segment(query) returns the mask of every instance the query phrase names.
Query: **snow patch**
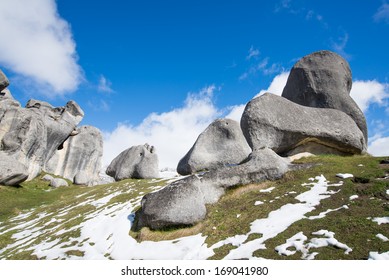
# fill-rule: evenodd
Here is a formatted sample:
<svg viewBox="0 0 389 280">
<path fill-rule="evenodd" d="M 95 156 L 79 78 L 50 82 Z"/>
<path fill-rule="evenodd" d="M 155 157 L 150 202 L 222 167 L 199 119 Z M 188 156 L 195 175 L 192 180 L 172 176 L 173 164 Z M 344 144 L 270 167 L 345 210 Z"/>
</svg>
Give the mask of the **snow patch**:
<svg viewBox="0 0 389 280">
<path fill-rule="evenodd" d="M 379 217 L 372 219 L 372 221 L 378 223 L 378 225 L 383 224 L 389 223 L 389 217 Z"/>
<path fill-rule="evenodd" d="M 377 252 L 369 252 L 369 260 L 389 260 L 389 252 L 381 253 L 381 254 Z"/>
<path fill-rule="evenodd" d="M 353 195 L 349 197 L 350 202 L 352 200 L 358 199 L 356 198 L 360 197 L 357 195 Z"/>
<path fill-rule="evenodd" d="M 260 190 L 261 193 L 271 193 L 273 189 L 274 191 L 275 187 L 271 187 L 266 189 Z"/>
<path fill-rule="evenodd" d="M 253 204 L 256 206 L 263 204 L 265 203 L 261 201 L 257 201 Z"/>
<path fill-rule="evenodd" d="M 377 234 L 376 237 L 380 239 L 384 242 L 385 242 L 389 241 L 389 238 L 388 238 L 382 234 Z"/>
<path fill-rule="evenodd" d="M 336 176 L 343 179 L 355 177 L 351 174 L 347 173 L 339 173 L 337 174 L 336 175 Z"/>
<path fill-rule="evenodd" d="M 329 209 L 325 211 L 320 213 L 319 215 L 315 216 L 309 216 L 308 219 L 312 220 L 316 219 L 320 219 L 326 217 L 327 214 L 333 212 L 343 209 L 348 209 L 350 208 L 346 205 L 344 205 L 340 207 L 335 209 Z"/>
</svg>

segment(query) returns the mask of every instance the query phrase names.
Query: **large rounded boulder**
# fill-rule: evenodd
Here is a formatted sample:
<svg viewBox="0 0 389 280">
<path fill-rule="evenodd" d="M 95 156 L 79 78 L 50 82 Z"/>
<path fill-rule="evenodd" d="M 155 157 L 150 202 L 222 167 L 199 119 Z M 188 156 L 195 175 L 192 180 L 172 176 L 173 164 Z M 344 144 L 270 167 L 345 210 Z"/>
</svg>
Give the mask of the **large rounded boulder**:
<svg viewBox="0 0 389 280">
<path fill-rule="evenodd" d="M 365 144 L 367 140 L 367 128 L 365 116 L 350 95 L 350 91 L 352 86 L 352 74 L 348 62 L 336 53 L 329 51 L 319 51 L 308 55 L 299 60 L 293 67 L 290 73 L 285 87 L 283 91 L 282 96 L 298 104 L 311 107 L 322 108 L 330 108 L 339 110 L 344 112 L 348 115 L 355 121 L 359 128 L 363 132 Z"/>
<path fill-rule="evenodd" d="M 351 117 L 341 111 L 333 109 L 313 108 L 299 105 L 288 100 L 288 99 L 269 93 L 268 93 L 253 99 L 247 104 L 242 116 L 241 123 L 242 130 L 249 144 L 253 150 L 263 149 L 267 147 L 282 155 L 289 155 L 296 151 L 308 151 L 319 154 L 324 153 L 355 154 L 360 154 L 366 151 L 366 147 L 363 134 Z"/>
<path fill-rule="evenodd" d="M 242 161 L 250 154 L 251 150 L 242 132 L 238 122 L 230 119 L 217 119 L 206 128 L 204 132 L 201 133 L 192 147 L 184 157 L 180 161 L 177 167 L 177 172 L 182 175 L 186 175 L 203 170 L 208 170 L 223 166 L 239 164 Z"/>
<path fill-rule="evenodd" d="M 111 162 L 106 171 L 106 174 L 112 177 L 117 181 L 125 179 L 134 178 L 138 179 L 157 178 L 159 177 L 158 162 L 158 157 L 153 146 L 147 144 L 143 145 L 134 146 L 122 152 Z"/>
</svg>

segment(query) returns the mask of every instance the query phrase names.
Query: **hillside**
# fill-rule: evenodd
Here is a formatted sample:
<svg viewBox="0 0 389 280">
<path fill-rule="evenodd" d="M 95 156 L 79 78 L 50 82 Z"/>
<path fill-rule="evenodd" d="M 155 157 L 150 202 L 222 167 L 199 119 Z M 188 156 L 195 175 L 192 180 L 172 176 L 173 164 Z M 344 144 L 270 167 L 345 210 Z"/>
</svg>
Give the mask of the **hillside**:
<svg viewBox="0 0 389 280">
<path fill-rule="evenodd" d="M 301 160 L 297 163 L 311 163 L 313 168 L 289 171 L 281 180 L 235 187 L 229 190 L 218 203 L 207 207 L 207 216 L 205 220 L 191 227 L 154 231 L 144 228 L 136 233 L 130 229 L 143 195 L 162 188 L 176 178 L 154 180 L 126 180 L 110 184 L 88 187 L 72 185 L 53 189 L 40 176 L 31 181 L 22 183 L 20 187 L 0 186 L 0 259 L 232 259 L 264 258 L 269 259 L 348 259 L 389 258 L 389 165 L 379 163 L 383 159 L 365 156 L 340 157 L 336 156 L 321 156 Z M 354 175 L 347 178 L 336 177 L 338 173 Z"/>
</svg>

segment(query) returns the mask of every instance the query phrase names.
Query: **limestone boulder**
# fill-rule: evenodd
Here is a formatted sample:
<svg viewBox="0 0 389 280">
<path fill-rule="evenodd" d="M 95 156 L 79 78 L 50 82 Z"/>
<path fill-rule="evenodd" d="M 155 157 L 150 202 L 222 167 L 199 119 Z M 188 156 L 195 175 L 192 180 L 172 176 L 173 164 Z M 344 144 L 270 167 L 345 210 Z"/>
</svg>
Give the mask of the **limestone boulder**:
<svg viewBox="0 0 389 280">
<path fill-rule="evenodd" d="M 50 186 L 54 188 L 63 187 L 65 187 L 69 186 L 68 182 L 65 180 L 61 178 L 53 178 L 50 182 Z"/>
<path fill-rule="evenodd" d="M 153 178 L 159 178 L 158 160 L 158 156 L 154 147 L 147 144 L 142 145 L 134 146 L 120 153 L 110 164 L 106 170 L 106 174 L 112 177 L 117 181 L 130 178 L 142 179 Z"/>
<path fill-rule="evenodd" d="M 177 172 L 182 175 L 188 175 L 201 170 L 209 170 L 223 166 L 239 164 L 242 161 L 250 154 L 251 150 L 243 134 L 238 122 L 230 119 L 217 119 L 206 128 L 205 131 L 200 134 L 193 146 L 188 152 L 180 161 L 177 167 Z"/>
<path fill-rule="evenodd" d="M 360 154 L 366 151 L 365 137 L 352 118 L 345 113 L 341 111 L 333 109 L 315 108 L 299 105 L 285 98 L 269 93 L 267 93 L 252 100 L 247 104 L 242 116 L 241 123 L 242 130 L 250 146 L 254 150 L 261 149 L 266 147 L 270 148 L 279 154 L 289 154 L 294 150 L 300 147 L 311 147 L 310 149 L 306 148 L 298 149 L 298 153 L 305 151 L 313 153 L 319 148 L 331 152 L 347 154 Z"/>
<path fill-rule="evenodd" d="M 87 185 L 98 179 L 98 175 L 101 168 L 101 162 L 103 150 L 103 140 L 101 132 L 97 128 L 90 126 L 80 126 L 74 136 L 69 136 L 63 144 L 57 148 L 54 154 L 45 166 L 45 171 L 73 181 L 74 180 L 80 184 Z"/>
<path fill-rule="evenodd" d="M 148 194 L 142 199 L 141 208 L 137 213 L 135 229 L 139 229 L 143 227 L 148 227 L 152 229 L 160 229 L 172 226 L 193 225 L 205 218 L 206 212 L 206 205 L 216 203 L 228 188 L 240 185 L 260 182 L 266 180 L 273 180 L 281 178 L 289 169 L 289 165 L 288 161 L 280 157 L 272 150 L 266 148 L 253 152 L 243 164 L 232 166 L 226 166 L 211 170 L 201 175 L 195 174 L 172 183 L 158 192 Z"/>
<path fill-rule="evenodd" d="M 293 67 L 288 78 L 287 83 L 283 91 L 282 96 L 298 104 L 311 107 L 322 108 L 330 108 L 339 110 L 344 112 L 352 118 L 363 133 L 365 142 L 367 141 L 367 127 L 365 117 L 363 113 L 350 95 L 350 91 L 352 86 L 352 75 L 348 62 L 334 52 L 326 51 L 319 51 L 308 55 L 299 60 Z"/>
<path fill-rule="evenodd" d="M 32 99 L 27 102 L 26 108 L 37 114 L 42 116 L 42 119 L 47 130 L 47 134 L 46 135 L 47 139 L 46 156 L 45 160 L 48 161 L 52 157 L 55 152 L 65 141 L 72 133 L 76 128 L 81 121 L 84 115 L 83 111 L 77 103 L 73 101 L 69 101 L 64 107 L 54 107 L 46 102 Z"/>
<path fill-rule="evenodd" d="M 25 166 L 16 160 L 12 157 L 3 152 L 0 152 L 0 185 L 14 186 L 18 185 L 24 181 L 27 180 L 29 174 L 28 174 L 26 166 Z"/>
</svg>

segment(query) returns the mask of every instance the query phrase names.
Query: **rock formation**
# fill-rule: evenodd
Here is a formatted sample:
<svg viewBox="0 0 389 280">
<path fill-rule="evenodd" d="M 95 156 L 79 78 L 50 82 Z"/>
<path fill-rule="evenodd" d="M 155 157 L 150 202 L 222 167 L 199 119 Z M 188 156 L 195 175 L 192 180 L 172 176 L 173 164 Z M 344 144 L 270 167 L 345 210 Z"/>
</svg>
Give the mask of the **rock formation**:
<svg viewBox="0 0 389 280">
<path fill-rule="evenodd" d="M 276 153 L 284 155 L 289 155 L 292 150 L 300 148 L 299 151 L 315 153 L 316 150 L 347 154 L 359 154 L 366 150 L 364 138 L 362 133 L 351 117 L 341 111 L 333 109 L 313 108 L 299 105 L 279 96 L 268 93 L 253 99 L 247 104 L 242 116 L 241 125 L 244 134 L 250 146 L 254 150 L 266 147 L 273 149 Z M 301 149 L 302 145 L 306 149 Z"/>
<path fill-rule="evenodd" d="M 257 150 L 250 155 L 246 162 L 236 166 L 226 166 L 211 170 L 200 176 L 196 174 L 172 183 L 160 191 L 148 194 L 142 199 L 141 208 L 137 214 L 137 223 L 134 228 L 139 229 L 146 226 L 152 229 L 159 229 L 171 226 L 184 225 L 192 225 L 202 220 L 206 214 L 206 204 L 217 202 L 227 189 L 234 186 L 248 184 L 254 182 L 260 182 L 266 180 L 273 180 L 281 178 L 288 169 L 288 162 L 284 159 L 280 157 L 272 150 L 265 148 L 266 149 Z"/>
<path fill-rule="evenodd" d="M 8 89 L 5 88 L 9 83 L 3 72 L 0 71 L 0 151 L 14 160 L 24 167 L 24 174 L 28 174 L 28 180 L 32 179 L 48 166 L 52 167 L 53 163 L 64 168 L 60 170 L 53 168 L 50 169 L 54 174 L 62 176 L 65 174 L 71 181 L 78 172 L 85 172 L 91 181 L 95 179 L 98 175 L 102 151 L 102 138 L 101 134 L 97 129 L 93 128 L 88 129 L 80 128 L 83 136 L 76 138 L 75 144 L 69 149 L 67 149 L 67 155 L 59 159 L 55 155 L 58 150 L 61 150 L 68 138 L 72 137 L 75 133 L 77 126 L 83 118 L 84 114 L 82 110 L 76 102 L 72 101 L 68 102 L 64 107 L 53 107 L 49 103 L 35 100 L 31 100 L 27 103 L 26 108 L 22 108 L 19 103 L 12 96 Z M 0 177 L 7 175 L 0 170 Z M 72 178 L 66 175 L 72 173 Z M 51 160 L 54 155 L 56 159 Z M 70 151 L 73 147 L 75 151 Z"/>
<path fill-rule="evenodd" d="M 75 177 L 77 177 L 77 184 L 91 185 L 93 182 L 98 180 L 98 174 L 101 168 L 101 161 L 103 149 L 103 141 L 101 133 L 97 128 L 89 126 L 83 126 L 76 129 L 73 136 L 69 136 L 62 144 L 58 146 L 54 154 L 46 164 L 45 169 L 46 171 L 76 182 Z"/>
<path fill-rule="evenodd" d="M 349 95 L 351 87 L 351 72 L 347 62 L 336 54 L 325 50 L 308 55 L 295 64 L 291 72 L 282 97 L 267 93 L 250 101 L 245 108 L 241 121 L 241 129 L 252 151 L 248 158 L 238 165 L 222 166 L 227 163 L 239 163 L 236 159 L 226 158 L 239 147 L 244 151 L 243 145 L 238 145 L 229 137 L 231 133 L 220 119 L 214 122 L 201 134 L 193 147 L 178 165 L 178 171 L 182 174 L 188 174 L 199 170 L 210 169 L 205 172 L 186 177 L 169 185 L 160 191 L 148 194 L 142 199 L 142 207 L 137 213 L 135 228 L 139 229 L 146 226 L 152 229 L 160 229 L 165 227 L 183 225 L 192 225 L 202 220 L 206 214 L 206 204 L 217 202 L 227 189 L 234 186 L 260 182 L 264 180 L 274 180 L 280 178 L 287 170 L 301 167 L 290 164 L 278 155 L 292 155 L 300 153 L 314 153 L 360 154 L 366 151 L 367 130 L 364 115 Z"/>
<path fill-rule="evenodd" d="M 177 172 L 182 175 L 188 175 L 201 170 L 207 170 L 227 165 L 231 165 L 238 164 L 242 161 L 247 158 L 251 150 L 244 137 L 238 122 L 230 119 L 217 119 L 207 127 L 205 131 L 201 133 L 191 149 L 188 152 L 180 161 L 177 168 Z"/>
<path fill-rule="evenodd" d="M 350 96 L 350 92 L 352 85 L 352 80 L 351 71 L 348 63 L 341 57 L 335 53 L 328 51 L 319 51 L 308 55 L 299 60 L 293 67 L 288 78 L 287 83 L 283 91 L 282 96 L 298 104 L 311 107 L 322 108 L 333 108 L 345 112 L 355 121 L 359 128 L 363 133 L 366 146 L 367 140 L 367 127 L 365 117 L 363 113 L 355 102 Z"/>
<path fill-rule="evenodd" d="M 159 178 L 158 161 L 158 157 L 154 147 L 147 144 L 142 145 L 134 146 L 122 152 L 111 162 L 106 171 L 106 174 L 112 177 L 117 181 L 130 178 L 144 179 L 149 178 Z"/>
</svg>

